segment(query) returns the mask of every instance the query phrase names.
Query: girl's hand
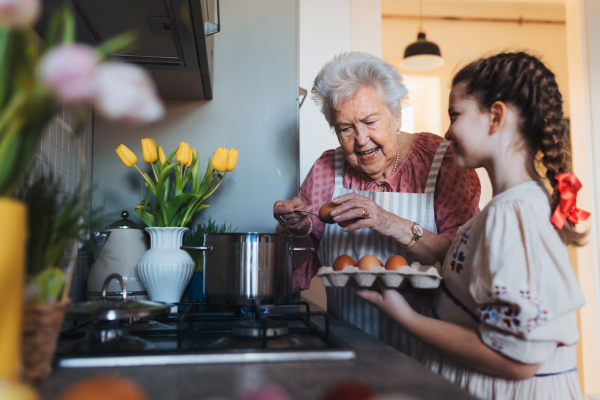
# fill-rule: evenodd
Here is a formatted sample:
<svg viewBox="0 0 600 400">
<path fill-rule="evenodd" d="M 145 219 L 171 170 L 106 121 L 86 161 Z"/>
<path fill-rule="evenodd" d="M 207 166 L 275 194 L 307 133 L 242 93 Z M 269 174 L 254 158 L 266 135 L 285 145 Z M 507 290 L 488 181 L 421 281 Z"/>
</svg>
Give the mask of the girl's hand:
<svg viewBox="0 0 600 400">
<path fill-rule="evenodd" d="M 377 308 L 401 324 L 408 319 L 412 318 L 416 313 L 401 294 L 396 289 L 382 288 L 380 293 L 374 290 L 363 288 L 356 288 L 354 293 L 358 296 L 372 303 Z"/>
<path fill-rule="evenodd" d="M 312 211 L 313 207 L 312 205 L 306 205 L 299 197 L 295 197 L 290 200 L 282 200 L 275 202 L 273 209 L 273 217 L 278 221 L 280 225 L 287 229 L 296 231 L 295 234 L 301 235 L 307 232 L 309 228 L 308 216 L 307 214 L 294 212 L 295 210 Z"/>
<path fill-rule="evenodd" d="M 344 228 L 344 232 L 351 232 L 361 229 L 369 228 L 385 236 L 391 237 L 404 244 L 408 244 L 412 240 L 413 235 L 410 229 L 412 222 L 402 218 L 385 210 L 371 199 L 354 193 L 350 193 L 336 198 L 332 201 L 339 204 L 331 213 L 335 222 Z M 364 215 L 368 215 L 367 219 Z"/>
</svg>

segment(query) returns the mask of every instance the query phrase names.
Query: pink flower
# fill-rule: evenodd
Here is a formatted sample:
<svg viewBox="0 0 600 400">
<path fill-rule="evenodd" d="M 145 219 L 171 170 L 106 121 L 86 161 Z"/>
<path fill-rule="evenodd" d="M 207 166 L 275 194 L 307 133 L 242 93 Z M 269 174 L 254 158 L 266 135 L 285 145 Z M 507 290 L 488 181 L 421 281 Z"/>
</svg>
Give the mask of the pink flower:
<svg viewBox="0 0 600 400">
<path fill-rule="evenodd" d="M 103 64 L 98 68 L 96 79 L 97 91 L 95 105 L 98 112 L 108 119 L 136 123 L 153 122 L 163 117 L 164 108 L 157 95 L 154 84 L 147 72 L 139 67 L 129 64 L 115 62 Z"/>
<path fill-rule="evenodd" d="M 92 101 L 96 93 L 96 88 L 95 77 L 100 59 L 97 53 L 92 47 L 80 44 L 70 44 L 56 47 L 46 53 L 41 61 L 40 70 L 41 76 L 43 80 L 61 102 L 70 103 L 85 101 Z"/>
<path fill-rule="evenodd" d="M 34 23 L 40 12 L 40 0 L 0 0 L 0 28 L 9 27 L 21 27 Z"/>
</svg>

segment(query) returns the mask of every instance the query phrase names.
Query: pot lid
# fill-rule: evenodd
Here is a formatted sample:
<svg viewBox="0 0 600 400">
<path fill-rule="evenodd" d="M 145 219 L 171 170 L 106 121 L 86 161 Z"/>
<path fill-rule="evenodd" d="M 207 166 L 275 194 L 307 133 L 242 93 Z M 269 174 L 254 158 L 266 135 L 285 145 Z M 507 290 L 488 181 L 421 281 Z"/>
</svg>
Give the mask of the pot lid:
<svg viewBox="0 0 600 400">
<path fill-rule="evenodd" d="M 126 285 L 121 275 L 115 273 L 108 276 L 104 282 L 102 290 L 102 299 L 95 301 L 90 301 L 71 304 L 67 310 L 66 314 L 66 318 L 71 319 L 80 319 L 109 321 L 165 315 L 170 313 L 170 306 L 165 303 L 152 301 L 128 299 L 128 295 Z M 110 299 L 106 298 L 107 289 L 109 284 L 112 279 L 118 280 L 122 289 L 122 299 L 118 300 Z"/>
<path fill-rule="evenodd" d="M 71 304 L 67 310 L 66 318 L 80 320 L 95 320 L 110 321 L 127 319 L 141 317 L 151 317 L 169 314 L 170 310 L 170 306 L 165 303 L 143 300 L 136 300 L 130 299 L 124 300 L 104 299 Z"/>
<path fill-rule="evenodd" d="M 121 214 L 122 220 L 118 220 L 111 224 L 107 226 L 106 225 L 106 229 L 138 229 L 143 230 L 143 228 L 142 227 L 131 220 L 128 219 L 129 215 L 128 211 L 125 210 L 121 212 Z"/>
</svg>

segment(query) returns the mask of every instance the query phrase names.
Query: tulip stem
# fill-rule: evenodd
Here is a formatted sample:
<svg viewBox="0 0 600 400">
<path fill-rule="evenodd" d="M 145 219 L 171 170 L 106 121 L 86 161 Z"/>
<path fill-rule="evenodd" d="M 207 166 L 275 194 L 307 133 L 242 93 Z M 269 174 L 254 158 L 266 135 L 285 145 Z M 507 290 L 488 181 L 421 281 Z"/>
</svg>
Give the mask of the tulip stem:
<svg viewBox="0 0 600 400">
<path fill-rule="evenodd" d="M 151 164 L 152 170 L 154 174 L 156 182 L 158 183 L 158 177 L 154 167 L 156 166 L 153 164 Z"/>
<path fill-rule="evenodd" d="M 152 188 L 154 186 L 149 179 L 147 179 L 145 175 L 142 172 L 137 166 L 138 165 L 134 165 L 134 167 L 135 167 L 150 186 Z"/>
</svg>

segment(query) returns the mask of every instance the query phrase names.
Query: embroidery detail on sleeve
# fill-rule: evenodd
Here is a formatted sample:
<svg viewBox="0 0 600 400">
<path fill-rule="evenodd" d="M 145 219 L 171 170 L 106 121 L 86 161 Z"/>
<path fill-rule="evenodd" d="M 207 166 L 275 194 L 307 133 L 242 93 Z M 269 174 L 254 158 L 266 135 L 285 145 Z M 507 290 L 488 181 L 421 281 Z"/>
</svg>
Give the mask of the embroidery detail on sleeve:
<svg viewBox="0 0 600 400">
<path fill-rule="evenodd" d="M 465 256 L 463 252 L 464 251 L 460 251 L 461 246 L 466 246 L 470 237 L 468 233 L 471 227 L 470 225 L 464 232 L 462 236 L 458 242 L 457 242 L 452 250 L 452 260 L 450 264 L 451 270 L 456 272 L 456 273 L 460 274 L 464 268 L 463 263 L 465 260 Z"/>
<path fill-rule="evenodd" d="M 540 306 L 542 302 L 538 299 L 531 296 L 529 291 L 520 291 L 520 296 L 524 299 L 528 300 L 536 309 L 536 315 L 532 318 L 522 321 L 520 308 L 516 305 L 510 304 L 492 304 L 479 307 L 481 317 L 481 321 L 493 326 L 515 333 L 517 337 L 523 337 L 525 333 L 529 333 L 534 328 L 547 321 L 548 312 Z M 502 297 L 508 294 L 508 289 L 504 286 L 495 285 L 492 292 L 488 293 L 491 299 L 502 301 Z"/>
<path fill-rule="evenodd" d="M 493 350 L 499 351 L 503 349 L 503 346 L 496 342 L 497 341 L 492 340 L 491 346 Z"/>
<path fill-rule="evenodd" d="M 541 308 L 541 304 L 542 302 L 535 297 L 531 297 L 530 291 L 520 291 L 521 297 L 528 300 L 536 307 L 536 316 L 527 320 L 527 322 L 525 326 L 529 332 L 531 329 L 536 327 L 542 323 L 547 321 L 548 314 L 547 310 Z"/>
</svg>

